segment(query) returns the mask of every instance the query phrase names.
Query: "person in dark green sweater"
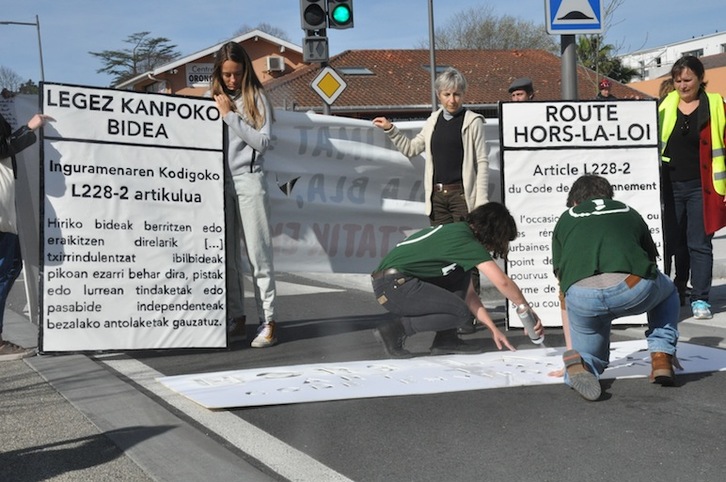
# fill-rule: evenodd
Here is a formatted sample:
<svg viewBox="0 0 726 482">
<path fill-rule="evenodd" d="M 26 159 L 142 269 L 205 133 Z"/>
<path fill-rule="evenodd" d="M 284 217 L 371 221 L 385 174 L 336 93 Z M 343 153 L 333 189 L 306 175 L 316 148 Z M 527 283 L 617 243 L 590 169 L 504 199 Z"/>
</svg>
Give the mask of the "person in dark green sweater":
<svg viewBox="0 0 726 482">
<path fill-rule="evenodd" d="M 565 382 L 587 400 L 596 400 L 602 395 L 599 377 L 609 364 L 610 332 L 612 320 L 620 317 L 647 313 L 648 325 L 646 335 L 652 362 L 651 382 L 667 386 L 674 385 L 675 380 L 673 368 L 678 337 L 679 299 L 675 284 L 656 267 L 657 250 L 647 225 L 639 213 L 629 206 L 613 199 L 613 188 L 604 177 L 586 174 L 574 182 L 568 194 L 567 209 L 560 217 L 553 232 L 552 250 L 553 268 L 564 297 L 568 320 L 571 348 L 564 353 L 565 371 Z"/>
<path fill-rule="evenodd" d="M 500 203 L 490 202 L 471 210 L 465 221 L 439 225 L 424 229 L 408 237 L 386 255 L 372 274 L 372 285 L 379 304 L 399 318 L 382 323 L 373 332 L 382 344 L 387 354 L 394 358 L 406 358 L 412 356 L 404 347 L 405 338 L 416 333 L 436 331 L 430 354 L 453 354 L 480 353 L 482 348 L 465 342 L 457 337 L 457 328 L 471 322 L 472 315 L 490 330 L 497 348 L 515 350 L 507 338 L 496 326 L 487 312 L 473 286 L 471 273 L 475 269 L 488 278 L 503 295 L 517 305 L 528 304 L 519 287 L 501 269 L 493 259 L 499 257 L 506 258 L 510 242 L 517 236 L 516 223 L 506 207 Z M 538 317 L 535 331 L 541 336 L 544 331 Z"/>
</svg>

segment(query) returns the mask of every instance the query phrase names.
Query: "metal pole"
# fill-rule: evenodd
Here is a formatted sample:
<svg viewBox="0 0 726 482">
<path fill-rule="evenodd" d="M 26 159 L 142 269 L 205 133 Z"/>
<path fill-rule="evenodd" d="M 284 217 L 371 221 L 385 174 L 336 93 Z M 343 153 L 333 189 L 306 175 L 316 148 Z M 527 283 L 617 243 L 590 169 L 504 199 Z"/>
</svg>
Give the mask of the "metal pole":
<svg viewBox="0 0 726 482">
<path fill-rule="evenodd" d="M 38 42 L 39 53 L 40 59 L 40 67 L 41 81 L 44 81 L 44 71 L 42 49 L 39 20 L 37 14 L 35 23 L 27 22 L 5 21 L 0 21 L 0 25 L 18 25 L 35 26 L 37 30 Z"/>
<path fill-rule="evenodd" d="M 43 58 L 41 38 L 39 18 L 36 13 L 36 22 L 38 42 L 39 51 L 40 67 L 41 78 L 41 82 L 44 82 L 44 69 Z"/>
<path fill-rule="evenodd" d="M 429 0 L 429 39 L 430 45 L 429 49 L 430 53 L 430 70 L 432 105 L 432 112 L 436 112 L 438 101 L 434 85 L 435 85 L 436 73 L 435 46 L 433 0 Z"/>
<path fill-rule="evenodd" d="M 577 63 L 576 52 L 575 35 L 561 35 L 561 76 L 562 78 L 561 93 L 563 100 L 577 100 Z"/>
<path fill-rule="evenodd" d="M 326 115 L 331 115 L 331 105 L 326 102 L 327 101 L 323 100 L 323 114 Z M 328 62 L 321 62 L 321 70 L 326 68 L 329 64 Z"/>
</svg>

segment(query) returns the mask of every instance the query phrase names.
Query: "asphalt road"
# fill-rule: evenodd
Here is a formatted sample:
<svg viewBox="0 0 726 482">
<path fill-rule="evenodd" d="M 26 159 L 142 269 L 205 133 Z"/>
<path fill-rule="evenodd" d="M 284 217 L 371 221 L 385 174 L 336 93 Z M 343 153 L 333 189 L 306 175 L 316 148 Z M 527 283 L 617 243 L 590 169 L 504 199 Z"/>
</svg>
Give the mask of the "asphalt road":
<svg viewBox="0 0 726 482">
<path fill-rule="evenodd" d="M 210 411 L 168 390 L 154 379 L 159 376 L 337 361 L 384 359 L 384 355 L 370 331 L 386 315 L 373 299 L 364 277 L 279 275 L 284 288 L 279 299 L 280 345 L 266 349 L 250 349 L 246 343 L 235 344 L 228 350 L 178 350 L 116 354 L 44 356 L 0 364 L 0 441 L 2 480 L 231 480 L 352 480 L 361 481 L 404 480 L 581 481 L 618 480 L 721 481 L 726 467 L 726 411 L 723 407 L 726 374 L 720 372 L 679 377 L 678 387 L 664 388 L 640 379 L 609 381 L 603 401 L 587 402 L 563 385 L 533 386 L 428 395 L 363 399 Z M 681 340 L 726 348 L 726 280 L 718 280 L 711 298 L 716 317 L 708 322 L 695 322 L 685 309 Z M 33 344 L 34 327 L 16 313 L 23 308 L 16 295 L 9 304 L 7 336 Z M 433 336 L 421 333 L 409 339 L 406 347 L 424 355 Z M 643 327 L 616 328 L 613 340 L 642 338 Z M 490 292 L 485 298 L 496 317 L 503 318 L 503 301 Z M 520 350 L 534 347 L 518 330 L 509 334 Z M 560 329 L 548 329 L 548 345 L 563 345 Z M 495 349 L 485 332 L 478 332 L 467 339 Z"/>
</svg>

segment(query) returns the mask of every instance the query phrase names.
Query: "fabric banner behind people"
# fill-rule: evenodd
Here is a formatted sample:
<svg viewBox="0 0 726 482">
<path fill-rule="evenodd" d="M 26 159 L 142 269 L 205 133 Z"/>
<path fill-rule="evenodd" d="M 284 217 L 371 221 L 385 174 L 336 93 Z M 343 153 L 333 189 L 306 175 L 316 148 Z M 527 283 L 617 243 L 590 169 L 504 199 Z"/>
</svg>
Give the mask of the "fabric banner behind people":
<svg viewBox="0 0 726 482">
<path fill-rule="evenodd" d="M 277 121 L 273 126 L 274 141 L 271 148 L 265 155 L 266 170 L 269 174 L 276 269 L 283 272 L 306 271 L 318 272 L 365 273 L 372 271 L 384 255 L 406 236 L 430 224 L 424 213 L 423 156 L 408 159 L 398 152 L 381 130 L 373 127 L 370 121 L 340 117 L 277 111 Z M 487 121 L 487 140 L 490 165 L 489 188 L 492 200 L 500 200 L 498 133 L 496 121 Z M 418 133 L 423 125 L 423 121 L 395 123 L 411 137 Z"/>
</svg>

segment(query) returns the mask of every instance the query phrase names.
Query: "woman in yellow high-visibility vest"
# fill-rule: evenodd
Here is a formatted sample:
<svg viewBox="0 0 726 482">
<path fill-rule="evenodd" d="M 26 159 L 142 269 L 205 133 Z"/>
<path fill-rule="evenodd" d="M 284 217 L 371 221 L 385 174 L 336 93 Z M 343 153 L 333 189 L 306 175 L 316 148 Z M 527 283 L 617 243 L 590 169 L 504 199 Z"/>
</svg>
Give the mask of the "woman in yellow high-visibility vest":
<svg viewBox="0 0 726 482">
<path fill-rule="evenodd" d="M 675 215 L 675 226 L 666 226 L 666 234 L 686 231 L 686 242 L 690 259 L 690 277 L 692 288 L 690 299 L 693 316 L 697 319 L 711 319 L 712 315 L 708 301 L 712 280 L 713 257 L 712 238 L 715 232 L 726 225 L 726 206 L 723 201 L 726 190 L 726 168 L 724 161 L 726 110 L 722 96 L 706 92 L 704 79 L 705 69 L 700 60 L 692 56 L 684 56 L 675 63 L 671 70 L 675 90 L 666 96 L 659 105 L 660 144 L 666 188 L 672 188 L 672 208 Z"/>
</svg>

